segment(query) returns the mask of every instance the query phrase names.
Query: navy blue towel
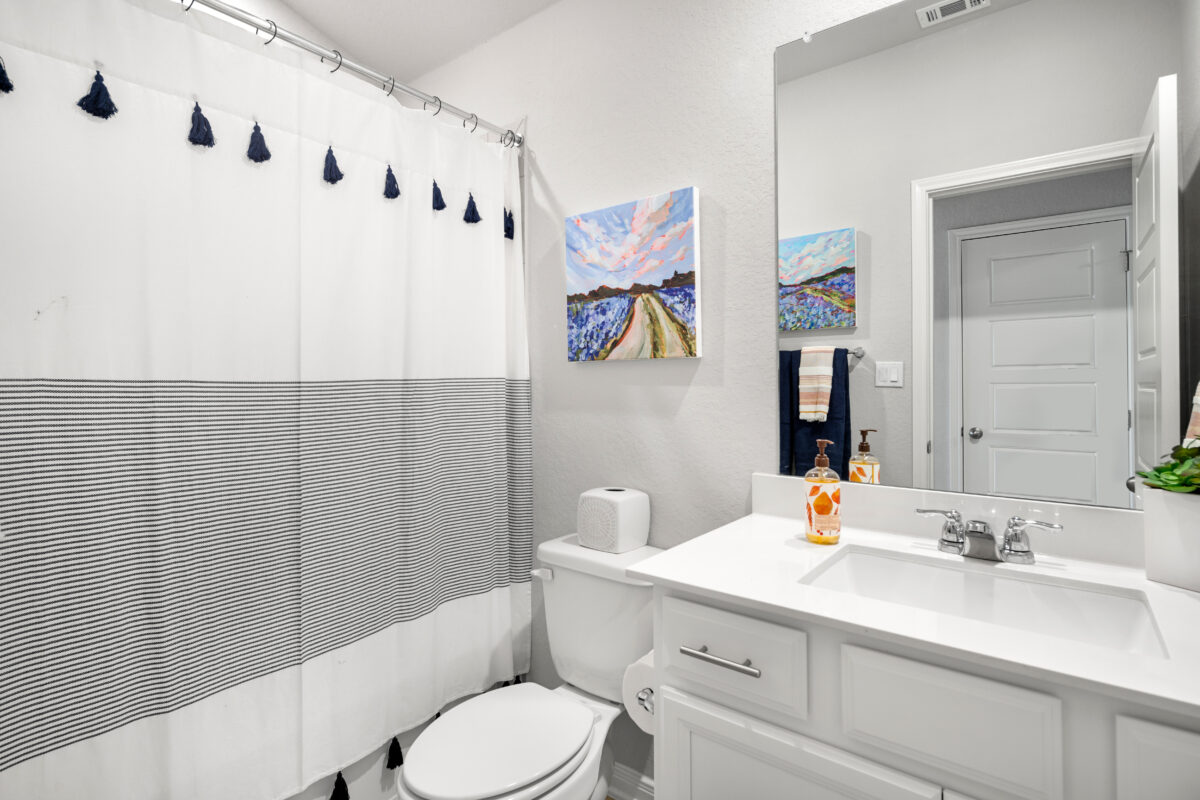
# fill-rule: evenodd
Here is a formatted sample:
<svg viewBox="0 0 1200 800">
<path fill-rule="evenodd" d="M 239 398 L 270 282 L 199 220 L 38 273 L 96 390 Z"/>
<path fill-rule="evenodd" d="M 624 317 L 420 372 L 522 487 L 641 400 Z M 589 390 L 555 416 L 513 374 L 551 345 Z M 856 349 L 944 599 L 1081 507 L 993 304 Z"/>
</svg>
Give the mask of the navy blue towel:
<svg viewBox="0 0 1200 800">
<path fill-rule="evenodd" d="M 827 439 L 834 443 L 826 448 L 831 466 L 843 480 L 848 480 L 852 433 L 848 379 L 848 349 L 838 347 L 834 353 L 832 383 L 828 416 L 825 422 L 801 421 L 798 414 L 798 373 L 801 355 L 801 350 L 779 351 L 780 453 L 780 473 L 787 475 L 802 475 L 812 468 L 818 452 L 816 440 Z"/>
</svg>

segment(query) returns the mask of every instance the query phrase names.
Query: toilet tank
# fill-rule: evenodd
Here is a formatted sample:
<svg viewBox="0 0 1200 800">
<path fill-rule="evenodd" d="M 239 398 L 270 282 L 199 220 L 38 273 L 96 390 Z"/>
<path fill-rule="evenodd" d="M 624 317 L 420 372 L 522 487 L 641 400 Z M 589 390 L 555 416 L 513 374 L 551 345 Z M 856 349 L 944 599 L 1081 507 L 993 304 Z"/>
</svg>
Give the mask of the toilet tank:
<svg viewBox="0 0 1200 800">
<path fill-rule="evenodd" d="M 556 670 L 564 681 L 587 692 L 620 703 L 622 675 L 627 667 L 651 649 L 653 633 L 651 584 L 625 576 L 625 568 L 661 552 L 659 548 L 647 546 L 623 553 L 614 554 L 582 547 L 574 534 L 545 542 L 537 548 L 538 560 L 554 574 L 542 580 L 549 648 Z"/>
</svg>

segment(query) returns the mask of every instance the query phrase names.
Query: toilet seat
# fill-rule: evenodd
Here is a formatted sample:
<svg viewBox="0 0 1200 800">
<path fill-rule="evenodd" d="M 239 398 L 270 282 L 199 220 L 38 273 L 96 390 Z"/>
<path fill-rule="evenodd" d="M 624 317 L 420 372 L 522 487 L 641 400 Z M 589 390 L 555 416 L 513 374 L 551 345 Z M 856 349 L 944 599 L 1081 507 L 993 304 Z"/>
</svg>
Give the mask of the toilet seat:
<svg viewBox="0 0 1200 800">
<path fill-rule="evenodd" d="M 498 689 L 478 696 L 446 712 L 423 731 L 408 753 L 396 787 L 416 800 L 530 800 L 548 792 L 575 772 L 591 749 L 596 717 L 591 709 L 561 693 L 528 683 Z"/>
</svg>

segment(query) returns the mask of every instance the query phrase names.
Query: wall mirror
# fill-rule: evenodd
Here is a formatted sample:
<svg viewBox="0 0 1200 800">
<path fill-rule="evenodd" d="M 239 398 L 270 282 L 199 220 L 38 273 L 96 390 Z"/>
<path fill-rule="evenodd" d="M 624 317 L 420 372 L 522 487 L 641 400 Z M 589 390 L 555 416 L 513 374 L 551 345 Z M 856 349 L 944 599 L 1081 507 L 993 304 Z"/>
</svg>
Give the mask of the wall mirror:
<svg viewBox="0 0 1200 800">
<path fill-rule="evenodd" d="M 863 349 L 864 358 L 851 360 L 850 397 L 853 427 L 879 429 L 872 437 L 884 484 L 1131 508 L 1137 503 L 1126 484 L 1132 474 L 1179 442 L 1182 428 L 1178 330 L 1178 161 L 1174 77 L 1181 67 L 1180 9 L 1174 0 L 948 0 L 942 3 L 903 2 L 779 48 L 776 54 L 778 239 L 853 228 L 856 233 L 855 326 L 779 333 L 781 350 L 824 343 Z M 901 362 L 900 387 L 876 387 L 878 362 Z M 825 303 L 824 284 L 780 285 Z"/>
</svg>

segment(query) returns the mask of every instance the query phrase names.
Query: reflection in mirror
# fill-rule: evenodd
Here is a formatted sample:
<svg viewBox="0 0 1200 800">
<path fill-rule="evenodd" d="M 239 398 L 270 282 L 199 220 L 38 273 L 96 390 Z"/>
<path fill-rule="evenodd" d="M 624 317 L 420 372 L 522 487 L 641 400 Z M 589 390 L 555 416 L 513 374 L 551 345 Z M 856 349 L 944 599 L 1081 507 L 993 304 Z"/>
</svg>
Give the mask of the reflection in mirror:
<svg viewBox="0 0 1200 800">
<path fill-rule="evenodd" d="M 1179 167 L 1175 80 L 1186 48 L 1200 48 L 1174 0 L 1002 0 L 923 29 L 917 22 L 925 2 L 904 2 L 778 49 L 776 56 L 778 238 L 782 241 L 821 232 L 857 229 L 855 326 L 779 333 L 781 350 L 823 345 L 865 348 L 866 358 L 849 360 L 850 429 L 869 428 L 882 483 L 1133 508 L 1127 478 L 1179 441 L 1192 390 L 1180 379 Z M 814 295 L 822 285 L 780 246 L 781 296 Z M 903 363 L 897 384 L 880 363 Z"/>
</svg>

